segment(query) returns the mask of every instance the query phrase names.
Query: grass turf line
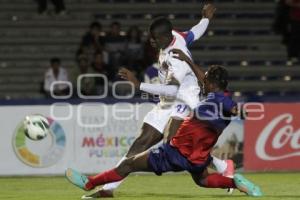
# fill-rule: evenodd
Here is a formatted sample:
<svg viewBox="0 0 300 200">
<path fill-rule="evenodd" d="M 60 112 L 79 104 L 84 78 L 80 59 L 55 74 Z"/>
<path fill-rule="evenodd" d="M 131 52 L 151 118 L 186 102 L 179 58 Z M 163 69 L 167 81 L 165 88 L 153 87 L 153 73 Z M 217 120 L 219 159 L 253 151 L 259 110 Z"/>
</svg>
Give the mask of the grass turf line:
<svg viewBox="0 0 300 200">
<path fill-rule="evenodd" d="M 166 175 L 159 177 L 152 175 L 133 175 L 126 179 L 126 180 L 117 191 L 114 199 L 127 200 L 166 200 L 183 199 L 187 200 L 191 199 L 212 200 L 216 200 L 222 198 L 222 200 L 237 199 L 241 200 L 246 199 L 252 199 L 244 194 L 237 191 L 236 190 L 232 196 L 227 195 L 225 190 L 219 189 L 211 189 L 201 188 L 195 185 L 188 174 L 181 174 L 177 175 Z M 62 200 L 79 199 L 85 192 L 72 185 L 63 177 L 0 177 L 0 199 L 19 200 Z M 300 173 L 261 173 L 259 174 L 246 174 L 245 176 L 259 185 L 264 193 L 264 197 L 258 199 L 274 200 L 285 199 L 300 199 Z"/>
</svg>

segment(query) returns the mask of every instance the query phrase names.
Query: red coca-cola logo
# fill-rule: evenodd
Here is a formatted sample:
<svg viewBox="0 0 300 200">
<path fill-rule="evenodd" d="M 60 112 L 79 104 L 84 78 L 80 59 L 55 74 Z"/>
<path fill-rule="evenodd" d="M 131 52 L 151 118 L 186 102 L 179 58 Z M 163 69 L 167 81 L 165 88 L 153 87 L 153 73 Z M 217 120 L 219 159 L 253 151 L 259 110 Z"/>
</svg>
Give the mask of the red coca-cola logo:
<svg viewBox="0 0 300 200">
<path fill-rule="evenodd" d="M 276 117 L 266 125 L 264 129 L 260 133 L 256 142 L 255 149 L 256 154 L 260 159 L 265 160 L 279 160 L 287 158 L 296 156 L 300 156 L 300 129 L 295 129 L 293 126 L 293 115 L 289 113 L 285 113 L 280 115 Z"/>
<path fill-rule="evenodd" d="M 263 119 L 254 121 L 255 120 L 246 120 L 244 125 L 245 129 L 244 144 L 244 169 L 250 171 L 269 171 L 296 170 L 296 171 L 300 170 L 300 103 L 267 103 L 263 104 L 265 110 Z"/>
</svg>

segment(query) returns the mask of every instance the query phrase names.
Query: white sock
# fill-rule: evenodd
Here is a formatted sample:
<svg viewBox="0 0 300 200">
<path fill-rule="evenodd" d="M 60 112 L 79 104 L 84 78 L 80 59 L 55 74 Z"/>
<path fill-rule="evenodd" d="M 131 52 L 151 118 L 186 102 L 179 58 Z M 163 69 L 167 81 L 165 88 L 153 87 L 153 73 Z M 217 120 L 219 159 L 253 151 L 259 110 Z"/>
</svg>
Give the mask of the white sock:
<svg viewBox="0 0 300 200">
<path fill-rule="evenodd" d="M 227 162 L 224 160 L 222 160 L 213 156 L 211 157 L 213 158 L 212 162 L 217 171 L 221 174 L 226 170 L 227 166 Z"/>
<path fill-rule="evenodd" d="M 123 181 L 124 179 L 120 181 L 107 184 L 106 184 L 101 188 L 104 190 L 108 190 L 112 191 L 116 189 Z M 117 163 L 116 167 L 118 167 L 122 162 L 122 161 L 126 159 L 128 157 L 123 156 L 125 157 L 122 157 L 120 161 Z"/>
</svg>

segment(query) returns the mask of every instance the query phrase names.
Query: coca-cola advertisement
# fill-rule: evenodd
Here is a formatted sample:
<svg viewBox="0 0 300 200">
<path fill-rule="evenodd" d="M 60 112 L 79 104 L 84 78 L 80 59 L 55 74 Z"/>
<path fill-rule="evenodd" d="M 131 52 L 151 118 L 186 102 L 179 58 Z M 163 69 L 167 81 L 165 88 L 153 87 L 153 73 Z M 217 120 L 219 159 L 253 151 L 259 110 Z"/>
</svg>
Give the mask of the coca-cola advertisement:
<svg viewBox="0 0 300 200">
<path fill-rule="evenodd" d="M 245 121 L 244 150 L 244 169 L 248 171 L 285 171 L 289 170 L 300 171 L 300 104 L 298 103 L 289 104 L 285 103 L 268 103 L 264 105 L 264 112 L 261 120 L 254 120 L 248 119 Z M 249 113 L 249 117 L 253 114 Z"/>
</svg>

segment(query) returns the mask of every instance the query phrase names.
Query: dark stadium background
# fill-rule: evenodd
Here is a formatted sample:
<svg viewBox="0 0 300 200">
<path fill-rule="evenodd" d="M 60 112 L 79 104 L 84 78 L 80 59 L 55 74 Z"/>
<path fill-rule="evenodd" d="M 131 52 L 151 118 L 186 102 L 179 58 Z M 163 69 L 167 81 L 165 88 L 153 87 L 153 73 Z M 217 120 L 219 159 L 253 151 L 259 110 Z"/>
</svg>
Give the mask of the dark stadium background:
<svg viewBox="0 0 300 200">
<path fill-rule="evenodd" d="M 204 1 L 189 0 L 65 0 L 66 9 L 56 13 L 52 3 L 48 2 L 48 11 L 38 12 L 37 2 L 30 0 L 0 0 L 0 21 L 1 25 L 0 34 L 0 98 L 3 103 L 9 103 L 9 100 L 24 100 L 33 99 L 42 102 L 46 97 L 43 88 L 44 73 L 50 65 L 49 60 L 56 57 L 61 59 L 62 66 L 67 69 L 70 81 L 75 82 L 78 69 L 78 53 L 82 39 L 92 22 L 99 22 L 102 26 L 101 33 L 102 35 L 109 30 L 111 23 L 116 22 L 120 23 L 123 36 L 131 26 L 136 25 L 142 33 L 142 44 L 147 38 L 147 26 L 155 16 L 162 15 L 171 19 L 176 29 L 185 31 L 198 22 L 201 17 L 201 11 Z M 280 33 L 285 32 L 285 41 L 292 37 L 286 31 L 285 26 L 290 26 L 287 11 L 283 8 L 278 8 L 278 3 L 273 0 L 225 0 L 214 2 L 218 10 L 208 29 L 207 34 L 192 46 L 192 52 L 195 62 L 205 67 L 214 64 L 224 65 L 230 71 L 230 85 L 229 89 L 235 97 L 244 101 L 282 102 L 299 100 L 300 70 L 298 60 L 293 56 L 288 57 L 286 46 Z M 116 81 L 115 73 L 119 66 L 127 66 L 136 71 L 141 80 L 145 70 L 151 63 L 151 56 L 148 49 L 143 47 L 143 55 L 137 60 L 132 61 L 126 53 L 126 49 L 121 53 L 122 59 L 116 63 L 112 58 L 108 61 L 109 67 L 108 73 L 110 82 Z M 101 42 L 105 42 L 109 40 L 103 36 Z M 102 45 L 102 49 L 106 51 L 106 46 Z M 73 98 L 77 98 L 75 90 Z"/>
</svg>

